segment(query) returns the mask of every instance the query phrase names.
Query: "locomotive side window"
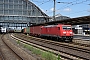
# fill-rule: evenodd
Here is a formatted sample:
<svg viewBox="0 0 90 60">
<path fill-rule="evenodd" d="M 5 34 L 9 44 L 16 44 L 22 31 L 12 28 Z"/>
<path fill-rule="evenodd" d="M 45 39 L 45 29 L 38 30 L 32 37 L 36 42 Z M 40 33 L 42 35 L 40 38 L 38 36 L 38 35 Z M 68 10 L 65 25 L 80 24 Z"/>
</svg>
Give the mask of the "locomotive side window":
<svg viewBox="0 0 90 60">
<path fill-rule="evenodd" d="M 41 29 L 42 31 L 42 28 Z"/>
<path fill-rule="evenodd" d="M 60 27 L 58 27 L 58 30 L 60 30 Z"/>
<path fill-rule="evenodd" d="M 61 27 L 65 30 L 71 30 L 71 26 L 63 26 Z"/>
</svg>

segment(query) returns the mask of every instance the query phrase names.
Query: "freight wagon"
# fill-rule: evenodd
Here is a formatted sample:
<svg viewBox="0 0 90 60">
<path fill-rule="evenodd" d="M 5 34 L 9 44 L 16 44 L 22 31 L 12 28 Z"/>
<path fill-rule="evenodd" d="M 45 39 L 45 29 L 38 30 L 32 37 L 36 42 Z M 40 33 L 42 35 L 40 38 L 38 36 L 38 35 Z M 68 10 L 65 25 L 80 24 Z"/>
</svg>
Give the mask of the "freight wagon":
<svg viewBox="0 0 90 60">
<path fill-rule="evenodd" d="M 41 27 L 43 26 L 32 26 L 34 27 L 30 27 L 30 35 L 36 36 L 40 36 L 41 34 Z"/>
<path fill-rule="evenodd" d="M 25 34 L 30 34 L 30 27 L 27 27 L 23 29 L 22 32 Z"/>
</svg>

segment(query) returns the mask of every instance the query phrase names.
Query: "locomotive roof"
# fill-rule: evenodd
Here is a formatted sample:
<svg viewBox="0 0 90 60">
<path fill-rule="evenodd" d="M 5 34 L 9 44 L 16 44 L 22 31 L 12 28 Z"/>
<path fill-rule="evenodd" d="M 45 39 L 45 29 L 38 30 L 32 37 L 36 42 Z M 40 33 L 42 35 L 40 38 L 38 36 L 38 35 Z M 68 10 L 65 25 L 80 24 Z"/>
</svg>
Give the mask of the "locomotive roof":
<svg viewBox="0 0 90 60">
<path fill-rule="evenodd" d="M 58 25 L 49 25 L 47 26 L 43 26 L 46 27 L 54 27 Z"/>
<path fill-rule="evenodd" d="M 67 26 L 72 26 L 70 25 L 59 24 L 57 25 L 52 25 L 42 26 L 45 27 L 59 27 L 60 25 Z"/>
</svg>

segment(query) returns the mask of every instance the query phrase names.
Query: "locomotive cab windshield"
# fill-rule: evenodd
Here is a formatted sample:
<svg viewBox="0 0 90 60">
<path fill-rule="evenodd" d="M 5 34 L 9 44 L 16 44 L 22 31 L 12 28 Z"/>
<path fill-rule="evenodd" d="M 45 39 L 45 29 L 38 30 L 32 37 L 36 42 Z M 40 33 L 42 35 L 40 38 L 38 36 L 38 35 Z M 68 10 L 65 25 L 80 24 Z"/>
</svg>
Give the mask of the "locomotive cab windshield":
<svg viewBox="0 0 90 60">
<path fill-rule="evenodd" d="M 71 26 L 62 26 L 63 30 L 71 30 L 72 29 Z"/>
</svg>

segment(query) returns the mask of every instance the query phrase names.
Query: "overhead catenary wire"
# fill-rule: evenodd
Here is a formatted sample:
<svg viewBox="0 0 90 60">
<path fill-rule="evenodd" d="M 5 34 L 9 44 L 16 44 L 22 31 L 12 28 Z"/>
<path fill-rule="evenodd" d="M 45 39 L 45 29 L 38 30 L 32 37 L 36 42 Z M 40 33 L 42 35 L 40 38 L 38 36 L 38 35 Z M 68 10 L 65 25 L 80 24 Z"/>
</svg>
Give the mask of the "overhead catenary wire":
<svg viewBox="0 0 90 60">
<path fill-rule="evenodd" d="M 55 10 L 57 10 L 57 11 L 61 9 L 63 10 L 64 8 L 68 8 L 69 6 L 69 8 L 76 5 L 81 4 L 88 4 L 86 5 L 90 4 L 87 2 L 90 1 L 90 0 L 74 0 L 76 1 L 71 1 L 70 3 L 63 6 Z M 52 0 L 41 0 L 43 1 L 35 0 L 31 0 L 34 2 L 40 3 L 37 5 L 40 6 L 47 4 L 45 3 L 50 3 L 54 1 Z M 71 13 L 68 14 L 71 15 L 73 13 L 75 14 L 79 12 L 79 13 L 83 13 L 81 12 L 84 11 L 82 12 L 89 10 L 87 9 L 85 10 L 80 11 L 76 11 Z M 52 11 L 49 12 L 47 8 L 46 11 L 48 13 L 52 13 Z M 62 2 L 64 0 L 59 0 Z M 57 0 L 55 1 L 58 2 Z"/>
<path fill-rule="evenodd" d="M 78 2 L 80 0 L 75 0 L 77 1 L 74 1 L 69 4 L 65 5 L 65 8 L 64 6 L 58 9 L 56 10 L 58 10 L 69 7 L 76 5 L 85 3 L 86 2 L 90 1 L 90 0 L 86 0 Z M 83 13 L 81 12 L 86 11 L 88 10 L 81 10 L 83 11 L 72 12 L 75 13 L 79 13 L 77 12 L 81 13 L 79 12 Z M 69 14 L 71 13 L 68 14 L 71 15 L 73 13 Z M 50 13 L 52 12 L 47 12 Z M 74 3 L 73 4 L 73 2 L 74 2 Z M 68 5 L 70 6 L 67 6 Z"/>
<path fill-rule="evenodd" d="M 68 14 L 71 15 L 81 13 L 86 11 L 88 10 L 83 10 L 79 11 L 70 13 Z"/>
<path fill-rule="evenodd" d="M 62 8 L 56 9 L 59 10 L 63 8 L 68 7 L 70 6 L 66 6 L 72 4 L 73 5 L 75 5 L 71 3 L 76 2 L 80 0 L 74 0 L 76 1 L 69 2 L 65 2 L 66 5 L 61 7 Z M 60 3 L 65 3 L 63 2 L 62 2 Z M 52 13 L 50 12 L 49 12 L 47 13 Z M 57 0 L 56 2 L 58 2 Z"/>
<path fill-rule="evenodd" d="M 86 2 L 90 1 L 90 0 L 86 0 L 79 2 L 78 1 L 80 0 L 77 0 L 73 1 L 71 3 L 67 4 L 64 6 L 58 9 L 69 7 L 71 7 L 73 5 L 82 4 Z M 68 5 L 70 6 L 67 6 Z"/>
<path fill-rule="evenodd" d="M 88 12 L 88 9 L 83 10 L 77 11 L 70 13 L 68 13 L 68 15 L 72 15 L 81 13 L 86 12 Z M 82 4 L 86 2 L 90 1 L 90 0 L 86 0 L 75 4 L 72 4 L 70 7 L 77 4 Z M 87 3 L 87 5 L 88 5 L 88 4 Z M 67 14 L 66 13 L 66 15 L 67 15 Z"/>
<path fill-rule="evenodd" d="M 53 0 L 46 0 L 38 1 L 32 0 L 32 2 L 38 3 L 38 6 L 40 6 L 47 3 L 51 2 Z"/>
</svg>

